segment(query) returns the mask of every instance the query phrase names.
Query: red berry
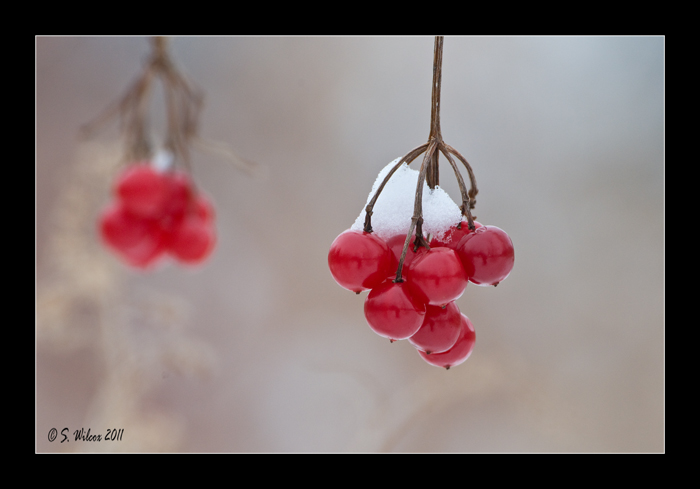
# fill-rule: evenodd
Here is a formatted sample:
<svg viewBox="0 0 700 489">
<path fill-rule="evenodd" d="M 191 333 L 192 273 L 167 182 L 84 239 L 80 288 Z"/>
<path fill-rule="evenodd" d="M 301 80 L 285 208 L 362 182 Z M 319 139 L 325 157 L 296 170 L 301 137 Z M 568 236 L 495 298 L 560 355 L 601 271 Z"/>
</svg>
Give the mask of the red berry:
<svg viewBox="0 0 700 489">
<path fill-rule="evenodd" d="M 145 164 L 134 164 L 120 175 L 115 186 L 118 201 L 104 211 L 101 217 L 100 230 L 105 242 L 123 259 L 130 265 L 141 268 L 149 268 L 169 251 L 172 256 L 183 263 L 199 263 L 211 254 L 216 241 L 214 226 L 214 207 L 204 195 L 194 193 L 189 175 L 180 171 L 159 172 Z"/>
<path fill-rule="evenodd" d="M 151 218 L 160 218 L 165 212 L 165 207 L 168 201 L 168 183 L 165 176 L 147 164 L 133 164 L 120 175 L 116 183 L 115 190 L 118 197 L 129 212 L 140 217 Z"/>
<path fill-rule="evenodd" d="M 394 283 L 392 279 L 388 279 L 371 290 L 367 297 L 364 307 L 365 318 L 373 331 L 380 335 L 388 338 L 393 341 L 409 338 L 415 334 L 422 325 L 426 311 L 426 306 L 412 296 L 406 286 L 405 282 Z"/>
<path fill-rule="evenodd" d="M 153 222 L 136 216 L 128 212 L 122 202 L 113 202 L 102 211 L 99 220 L 99 228 L 101 236 L 105 243 L 115 249 L 120 250 L 131 247 L 137 244 L 147 235 L 150 234 Z"/>
<path fill-rule="evenodd" d="M 396 271 L 404 246 L 407 234 L 399 234 L 391 237 L 386 240 L 387 245 L 392 252 L 392 264 L 391 268 L 392 272 Z M 414 239 L 416 238 L 414 234 L 409 245 L 405 257 L 403 265 L 403 270 L 406 270 L 413 260 L 427 251 L 424 247 L 419 247 L 418 250 L 414 251 L 415 245 Z"/>
<path fill-rule="evenodd" d="M 471 283 L 483 286 L 496 285 L 508 276 L 514 266 L 514 250 L 512 241 L 508 235 L 498 227 L 487 225 L 479 228 L 474 232 L 467 235 L 461 240 L 457 248 L 457 252 Z"/>
<path fill-rule="evenodd" d="M 130 265 L 137 268 L 146 269 L 152 268 L 165 256 L 166 252 L 165 241 L 160 237 L 152 236 L 141 242 L 136 246 L 122 251 L 121 255 L 124 260 Z"/>
<path fill-rule="evenodd" d="M 100 233 L 105 243 L 116 252 L 118 256 L 131 265 L 140 268 L 147 268 L 155 264 L 163 255 L 165 251 L 165 242 L 160 228 L 155 220 L 141 218 L 130 213 L 120 201 L 112 204 L 103 211 L 100 217 Z"/>
<path fill-rule="evenodd" d="M 447 352 L 428 354 L 422 351 L 417 350 L 421 357 L 428 363 L 435 366 L 448 369 L 464 362 L 470 355 L 473 349 L 475 341 L 475 331 L 472 323 L 466 315 L 461 314 L 461 325 L 460 334 L 455 344 Z"/>
<path fill-rule="evenodd" d="M 445 247 L 435 247 L 415 259 L 408 268 L 406 272 L 406 281 L 414 295 L 427 304 L 432 305 L 442 306 L 459 298 L 463 293 L 467 284 L 467 277 L 464 269 L 455 251 Z"/>
<path fill-rule="evenodd" d="M 373 234 L 350 230 L 346 230 L 333 241 L 328 256 L 328 262 L 331 274 L 340 286 L 358 293 L 364 290 L 372 289 L 384 281 L 391 273 L 391 253 L 386 243 L 380 238 Z"/>
<path fill-rule="evenodd" d="M 429 242 L 431 247 L 447 247 L 455 250 L 462 238 L 473 231 L 468 228 L 468 221 L 462 220 L 458 226 L 460 227 L 454 226 L 449 229 L 441 239 L 433 239 Z M 476 228 L 483 227 L 478 221 L 473 221 Z"/>
<path fill-rule="evenodd" d="M 192 185 L 189 177 L 186 173 L 179 171 L 173 171 L 164 174 L 167 187 L 167 199 L 161 219 L 161 225 L 166 232 L 171 232 L 175 230 L 185 215 L 191 211 L 193 194 L 192 189 Z"/>
<path fill-rule="evenodd" d="M 182 262 L 192 264 L 199 263 L 209 256 L 215 245 L 216 239 L 214 229 L 210 221 L 205 220 L 203 216 L 196 212 L 186 214 L 169 236 L 168 243 L 169 250 L 174 257 Z"/>
<path fill-rule="evenodd" d="M 215 210 L 213 205 L 209 199 L 200 193 L 197 196 L 194 203 L 194 207 L 195 213 L 203 219 L 208 222 L 213 222 L 215 215 Z"/>
<path fill-rule="evenodd" d="M 160 226 L 167 237 L 169 244 L 173 241 L 175 232 L 176 234 L 183 225 L 185 218 L 193 213 L 201 214 L 206 220 L 206 212 L 201 211 L 194 200 L 194 194 L 191 181 L 189 177 L 186 173 L 179 171 L 172 171 L 164 174 L 167 184 L 168 192 L 168 200 L 165 206 L 165 212 L 159 222 Z"/>
<path fill-rule="evenodd" d="M 452 347 L 456 342 L 461 330 L 461 314 L 459 309 L 455 302 L 450 302 L 444 308 L 437 306 L 427 306 L 425 318 L 421 327 L 413 336 L 409 338 L 409 342 L 416 348 L 429 354 L 444 352 Z"/>
</svg>

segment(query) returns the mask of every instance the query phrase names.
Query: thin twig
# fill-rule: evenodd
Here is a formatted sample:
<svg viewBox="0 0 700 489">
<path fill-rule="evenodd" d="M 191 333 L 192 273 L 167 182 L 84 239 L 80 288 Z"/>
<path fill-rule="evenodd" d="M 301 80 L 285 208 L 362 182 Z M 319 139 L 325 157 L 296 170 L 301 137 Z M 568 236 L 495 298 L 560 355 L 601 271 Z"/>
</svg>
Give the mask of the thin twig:
<svg viewBox="0 0 700 489">
<path fill-rule="evenodd" d="M 446 149 L 444 143 L 438 147 L 448 160 L 454 171 L 460 191 L 462 199 L 461 214 L 467 218 L 469 229 L 473 231 L 475 227 L 471 213 L 471 201 L 461 174 L 458 169 L 456 164 L 453 159 L 451 154 Z"/>
<path fill-rule="evenodd" d="M 131 161 L 153 158 L 153 154 L 147 132 L 151 88 L 155 79 L 160 79 L 164 91 L 167 115 L 167 123 L 163 146 L 173 157 L 174 162 L 180 159 L 187 171 L 191 173 L 190 147 L 195 144 L 205 150 L 224 156 L 246 172 L 251 173 L 255 165 L 237 156 L 219 144 L 199 138 L 197 129 L 204 98 L 202 92 L 182 75 L 173 62 L 168 52 L 169 40 L 163 37 L 155 37 L 151 39 L 152 51 L 143 72 L 118 101 L 110 105 L 105 112 L 82 128 L 83 135 L 89 137 L 106 122 L 116 117 L 120 119 L 120 129 L 124 136 L 126 148 L 125 155 Z"/>
<path fill-rule="evenodd" d="M 443 143 L 446 150 L 450 153 L 457 157 L 464 164 L 467 169 L 470 180 L 471 186 L 468 194 L 470 198 L 470 208 L 473 209 L 476 202 L 475 198 L 478 192 L 476 181 L 473 170 L 471 166 L 468 162 L 464 156 L 455 149 L 449 145 Z"/>
<path fill-rule="evenodd" d="M 202 138 L 197 136 L 192 138 L 192 144 L 207 152 L 216 154 L 226 159 L 243 171 L 252 176 L 260 169 L 255 163 L 240 157 L 224 144 L 216 141 Z"/>
<path fill-rule="evenodd" d="M 414 214 L 412 218 L 410 227 L 403 247 L 394 282 L 403 282 L 401 277 L 403 265 L 407 251 L 414 229 L 416 232 L 414 242 L 416 249 L 420 246 L 424 246 L 428 251 L 430 248 L 429 243 L 424 238 L 422 232 L 422 225 L 423 221 L 422 212 L 422 197 L 423 187 L 430 162 L 437 147 L 436 141 L 431 141 L 428 146 L 418 177 L 414 207 Z"/>
</svg>

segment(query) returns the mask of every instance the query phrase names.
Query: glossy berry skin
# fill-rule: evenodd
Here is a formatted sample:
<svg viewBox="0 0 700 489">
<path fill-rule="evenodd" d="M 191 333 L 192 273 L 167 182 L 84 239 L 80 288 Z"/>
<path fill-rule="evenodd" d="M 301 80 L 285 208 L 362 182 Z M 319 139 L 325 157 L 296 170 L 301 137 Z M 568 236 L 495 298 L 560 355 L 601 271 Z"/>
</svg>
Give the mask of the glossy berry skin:
<svg viewBox="0 0 700 489">
<path fill-rule="evenodd" d="M 461 313 L 455 302 L 450 302 L 444 308 L 437 306 L 427 306 L 425 317 L 420 329 L 411 337 L 408 340 L 414 347 L 428 354 L 431 354 L 443 352 L 453 347 L 459 336 L 461 329 Z"/>
<path fill-rule="evenodd" d="M 386 243 L 380 238 L 373 234 L 351 230 L 346 230 L 333 241 L 328 256 L 328 263 L 331 274 L 337 283 L 342 287 L 358 293 L 364 290 L 372 289 L 384 281 L 391 273 L 391 253 Z"/>
<path fill-rule="evenodd" d="M 401 234 L 390 237 L 385 241 L 392 252 L 392 271 L 396 272 L 406 238 L 407 234 Z M 423 254 L 428 251 L 423 247 L 419 247 L 418 250 L 414 251 L 415 244 L 413 236 L 407 250 L 403 265 L 403 270 L 406 270 L 415 258 Z"/>
<path fill-rule="evenodd" d="M 365 317 L 370 327 L 374 332 L 391 340 L 400 340 L 409 338 L 415 334 L 422 325 L 426 311 L 426 306 L 411 295 L 405 282 L 394 283 L 392 279 L 388 279 L 371 290 L 365 301 L 364 309 Z"/>
<path fill-rule="evenodd" d="M 147 218 L 161 218 L 166 212 L 166 206 L 169 200 L 170 186 L 166 175 L 147 164 L 133 164 L 119 176 L 115 186 L 115 192 L 119 199 L 130 213 L 136 216 Z"/>
<path fill-rule="evenodd" d="M 461 328 L 459 336 L 453 347 L 446 351 L 441 353 L 426 354 L 425 352 L 418 350 L 418 352 L 425 361 L 431 365 L 448 369 L 464 362 L 470 355 L 473 349 L 475 342 L 475 331 L 472 323 L 466 315 L 461 314 Z"/>
<path fill-rule="evenodd" d="M 464 269 L 455 251 L 446 247 L 434 247 L 424 254 L 416 258 L 406 270 L 406 281 L 415 297 L 429 305 L 442 306 L 457 299 L 463 294 L 467 284 L 467 277 Z"/>
<path fill-rule="evenodd" d="M 472 232 L 468 226 L 468 221 L 462 220 L 459 228 L 456 226 L 450 228 L 441 239 L 432 239 L 429 243 L 431 247 L 447 247 L 455 250 L 463 237 Z M 473 221 L 476 229 L 483 226 L 477 221 Z"/>
<path fill-rule="evenodd" d="M 481 227 L 461 240 L 457 248 L 457 252 L 471 283 L 482 286 L 496 285 L 508 276 L 514 266 L 514 250 L 512 240 L 504 231 L 495 226 L 488 225 Z"/>
</svg>

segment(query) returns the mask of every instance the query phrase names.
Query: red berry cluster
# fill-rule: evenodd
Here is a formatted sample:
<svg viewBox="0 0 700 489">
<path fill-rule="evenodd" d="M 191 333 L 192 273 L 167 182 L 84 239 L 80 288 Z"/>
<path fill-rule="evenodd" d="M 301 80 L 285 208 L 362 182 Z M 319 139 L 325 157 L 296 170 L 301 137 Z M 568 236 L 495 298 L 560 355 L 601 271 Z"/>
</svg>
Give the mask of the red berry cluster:
<svg viewBox="0 0 700 489">
<path fill-rule="evenodd" d="M 505 232 L 494 226 L 484 226 L 474 220 L 475 230 L 470 230 L 466 220 L 453 227 L 440 239 L 430 240 L 430 250 L 410 243 L 404 259 L 401 281 L 396 281 L 396 273 L 407 235 L 395 235 L 385 240 L 372 233 L 350 230 L 341 233 L 332 243 L 328 257 L 331 274 L 339 285 L 357 293 L 370 289 L 364 305 L 365 317 L 372 330 L 392 341 L 408 339 L 427 363 L 440 367 L 449 368 L 465 361 L 473 349 L 475 338 L 474 327 L 466 315 L 462 314 L 454 301 L 463 294 L 468 282 L 483 286 L 496 285 L 508 276 L 514 264 L 514 251 L 512 242 Z"/>
<path fill-rule="evenodd" d="M 146 162 L 131 165 L 118 177 L 114 187 L 115 199 L 102 213 L 99 219 L 99 228 L 102 239 L 120 258 L 133 267 L 144 269 L 150 268 L 168 255 L 184 264 L 198 264 L 209 256 L 215 246 L 216 238 L 214 226 L 214 207 L 203 194 L 196 192 L 188 175 L 180 171 L 159 171 Z"/>
</svg>

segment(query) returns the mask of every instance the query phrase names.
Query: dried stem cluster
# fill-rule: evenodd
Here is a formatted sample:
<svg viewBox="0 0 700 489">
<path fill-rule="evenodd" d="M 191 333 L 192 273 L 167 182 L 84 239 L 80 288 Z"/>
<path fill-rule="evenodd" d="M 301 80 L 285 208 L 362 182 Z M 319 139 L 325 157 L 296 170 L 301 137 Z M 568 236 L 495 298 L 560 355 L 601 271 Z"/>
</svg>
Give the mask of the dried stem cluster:
<svg viewBox="0 0 700 489">
<path fill-rule="evenodd" d="M 127 161 L 136 161 L 153 158 L 154 153 L 150 143 L 149 126 L 150 96 L 154 82 L 159 78 L 164 90 L 167 115 L 167 123 L 163 147 L 175 161 L 181 160 L 187 170 L 191 170 L 189 149 L 194 142 L 203 149 L 225 157 L 247 172 L 251 172 L 255 165 L 239 157 L 219 143 L 204 140 L 197 134 L 200 113 L 203 105 L 203 93 L 186 79 L 178 70 L 168 52 L 168 38 L 162 37 L 151 37 L 152 52 L 147 61 L 144 71 L 129 88 L 123 97 L 107 108 L 103 114 L 83 127 L 84 134 L 89 136 L 105 123 L 115 117 L 119 117 L 125 139 Z"/>
<path fill-rule="evenodd" d="M 129 88 L 123 97 L 111 106 L 98 118 L 84 127 L 85 133 L 89 135 L 105 123 L 116 116 L 120 119 L 126 142 L 126 157 L 131 161 L 153 158 L 153 152 L 150 141 L 149 126 L 150 97 L 155 80 L 160 79 L 164 89 L 167 114 L 167 127 L 163 146 L 175 159 L 180 158 L 188 169 L 190 165 L 189 144 L 196 135 L 199 115 L 203 104 L 203 94 L 186 80 L 178 71 L 168 53 L 168 39 L 163 37 L 155 37 L 151 39 L 152 51 L 143 72 Z"/>
<path fill-rule="evenodd" d="M 433 78 L 431 108 L 431 121 L 428 142 L 409 151 L 389 172 L 366 207 L 366 212 L 364 232 L 372 233 L 371 218 L 376 201 L 386 184 L 399 167 L 404 163 L 408 165 L 419 156 L 425 153 L 419 173 L 415 197 L 414 212 L 397 270 L 395 282 L 402 282 L 401 273 L 407 250 L 415 229 L 415 247 L 423 246 L 429 250 L 429 244 L 422 231 L 422 197 L 424 181 L 432 189 L 439 185 L 439 152 L 445 156 L 453 169 L 460 189 L 462 199 L 461 212 L 466 217 L 470 230 L 474 229 L 473 217 L 471 211 L 475 205 L 478 191 L 474 174 L 470 164 L 457 150 L 445 143 L 441 135 L 440 122 L 440 99 L 442 68 L 443 36 L 436 36 L 434 52 Z M 467 192 L 464 181 L 455 161 L 455 157 L 465 165 L 470 179 L 470 188 Z"/>
</svg>

